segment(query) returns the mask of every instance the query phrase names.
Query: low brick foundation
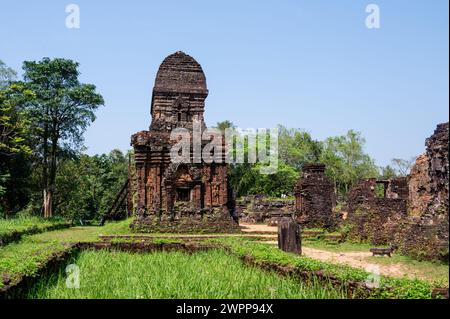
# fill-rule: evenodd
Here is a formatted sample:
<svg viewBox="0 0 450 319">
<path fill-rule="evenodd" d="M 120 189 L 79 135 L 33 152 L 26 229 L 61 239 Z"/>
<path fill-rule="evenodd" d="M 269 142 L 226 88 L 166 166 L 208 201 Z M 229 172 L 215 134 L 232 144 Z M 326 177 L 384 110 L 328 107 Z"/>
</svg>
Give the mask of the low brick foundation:
<svg viewBox="0 0 450 319">
<path fill-rule="evenodd" d="M 160 218 L 156 216 L 139 217 L 134 220 L 130 226 L 130 227 L 133 232 L 139 233 L 237 233 L 241 231 L 238 223 L 230 216 L 228 212 L 218 210 L 214 212 L 205 215 L 199 214 L 192 214 L 180 216 L 172 220 L 168 218 Z"/>
</svg>

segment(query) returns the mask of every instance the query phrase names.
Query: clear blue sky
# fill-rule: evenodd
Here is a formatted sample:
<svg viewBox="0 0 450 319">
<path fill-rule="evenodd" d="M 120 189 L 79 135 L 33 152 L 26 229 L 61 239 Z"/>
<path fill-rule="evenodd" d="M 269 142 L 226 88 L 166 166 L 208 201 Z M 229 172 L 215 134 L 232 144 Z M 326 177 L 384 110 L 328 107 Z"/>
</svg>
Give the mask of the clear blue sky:
<svg viewBox="0 0 450 319">
<path fill-rule="evenodd" d="M 12 1 L 0 0 L 0 59 L 20 73 L 23 60 L 39 60 L 44 56 L 69 58 L 80 62 L 83 82 L 95 84 L 107 103 L 97 114 L 98 118 L 85 135 L 89 154 L 107 152 L 114 148 L 128 149 L 131 134 L 148 128 L 150 121 L 150 98 L 156 72 L 164 57 L 178 50 L 186 51 L 200 62 L 206 74 L 210 94 L 206 102 L 205 116 L 208 126 L 226 118 L 241 127 L 274 127 L 277 123 L 307 130 L 317 139 L 344 134 L 349 129 L 360 131 L 367 140 L 366 151 L 376 159 L 378 165 L 387 165 L 393 157 L 408 158 L 425 151 L 424 140 L 433 133 L 436 124 L 448 121 L 449 86 L 448 0 L 411 0 L 269 1 L 196 1 L 75 1 Z M 365 6 L 371 2 L 379 5 L 381 12 L 381 29 L 365 28 Z M 65 6 L 71 3 L 79 4 L 81 12 L 81 29 L 65 28 Z"/>
</svg>

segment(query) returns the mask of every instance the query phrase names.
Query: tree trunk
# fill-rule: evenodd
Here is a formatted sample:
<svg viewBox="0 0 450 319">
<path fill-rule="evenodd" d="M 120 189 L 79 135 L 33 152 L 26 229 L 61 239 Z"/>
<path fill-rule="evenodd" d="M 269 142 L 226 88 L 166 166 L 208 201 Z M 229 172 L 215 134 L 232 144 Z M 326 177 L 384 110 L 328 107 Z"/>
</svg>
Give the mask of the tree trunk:
<svg viewBox="0 0 450 319">
<path fill-rule="evenodd" d="M 47 218 L 52 217 L 52 200 L 53 194 L 52 190 L 48 189 L 44 189 L 43 196 L 44 214 L 44 218 Z"/>
<path fill-rule="evenodd" d="M 44 125 L 43 142 L 43 152 L 42 171 L 42 175 L 43 181 L 42 179 L 43 199 L 43 210 L 44 218 L 48 218 L 49 209 L 48 194 L 48 142 L 47 137 L 48 139 L 48 125 L 46 124 Z"/>
<path fill-rule="evenodd" d="M 53 216 L 53 198 L 55 187 L 56 182 L 57 160 L 57 150 L 59 134 L 58 125 L 56 119 L 53 119 L 52 134 L 50 149 L 50 157 L 48 162 L 48 171 L 47 186 L 45 190 L 46 196 L 44 199 L 44 214 L 45 218 L 49 218 Z"/>
</svg>

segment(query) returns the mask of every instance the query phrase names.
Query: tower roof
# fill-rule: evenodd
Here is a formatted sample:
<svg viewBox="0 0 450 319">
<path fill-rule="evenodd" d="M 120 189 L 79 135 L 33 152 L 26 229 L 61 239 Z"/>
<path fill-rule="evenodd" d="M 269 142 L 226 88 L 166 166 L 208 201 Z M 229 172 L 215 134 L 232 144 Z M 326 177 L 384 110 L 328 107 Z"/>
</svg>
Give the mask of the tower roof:
<svg viewBox="0 0 450 319">
<path fill-rule="evenodd" d="M 153 92 L 193 93 L 207 94 L 208 92 L 206 82 L 206 78 L 201 66 L 194 58 L 180 51 L 177 51 L 164 59 L 160 66 L 156 76 Z"/>
</svg>

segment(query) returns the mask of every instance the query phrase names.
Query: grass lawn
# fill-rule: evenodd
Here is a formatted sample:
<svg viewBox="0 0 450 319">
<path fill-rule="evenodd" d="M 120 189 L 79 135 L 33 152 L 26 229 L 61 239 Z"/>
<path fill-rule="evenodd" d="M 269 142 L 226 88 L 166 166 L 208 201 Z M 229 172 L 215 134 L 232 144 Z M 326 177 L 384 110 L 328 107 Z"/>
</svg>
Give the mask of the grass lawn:
<svg viewBox="0 0 450 319">
<path fill-rule="evenodd" d="M 50 220 L 37 217 L 28 217 L 26 218 L 0 219 L 0 246 L 2 243 L 4 244 L 14 240 L 18 240 L 22 234 L 27 234 L 43 232 L 54 227 L 63 226 L 70 226 L 69 222 L 61 220 Z"/>
<path fill-rule="evenodd" d="M 320 239 L 307 238 L 302 240 L 302 245 L 307 247 L 324 250 L 332 252 L 339 252 L 362 251 L 367 252 L 375 246 L 363 243 L 356 243 L 344 242 L 340 243 L 328 242 L 326 240 Z"/>
<path fill-rule="evenodd" d="M 33 275 L 37 270 L 41 264 L 45 262 L 48 257 L 55 253 L 62 252 L 68 249 L 67 244 L 79 242 L 97 241 L 99 234 L 130 232 L 128 228 L 130 220 L 108 223 L 103 227 L 94 226 L 90 227 L 74 227 L 60 230 L 50 231 L 32 235 L 23 236 L 19 242 L 11 243 L 4 246 L 0 246 L 0 276 L 5 275 L 12 279 L 16 278 L 23 275 Z M 3 285 L 3 281 L 0 279 L 0 289 Z"/>
<path fill-rule="evenodd" d="M 123 234 L 130 234 L 129 226 L 130 220 L 111 222 L 102 227 L 97 226 L 85 227 L 73 227 L 68 229 L 53 231 L 32 235 L 23 236 L 19 242 L 0 247 L 0 277 L 5 276 L 13 280 L 25 275 L 34 275 L 51 254 L 69 250 L 67 243 L 98 241 L 98 235 Z M 217 244 L 228 249 L 234 257 L 228 256 L 219 258 L 226 258 L 230 265 L 234 262 L 247 269 L 236 257 L 252 256 L 258 265 L 266 262 L 293 267 L 303 271 L 319 271 L 333 276 L 344 282 L 351 281 L 364 281 L 370 274 L 364 270 L 317 260 L 302 256 L 297 256 L 280 251 L 277 247 L 272 247 L 264 243 L 257 242 L 257 238 L 235 237 L 201 239 L 205 242 Z M 422 281 L 381 277 L 382 285 L 394 287 L 393 291 L 374 296 L 378 298 L 430 298 L 432 284 Z M 326 244 L 330 250 L 337 251 L 341 250 L 355 251 L 355 248 L 367 252 L 368 246 L 344 243 L 335 245 L 325 243 L 318 241 L 304 241 L 304 245 L 307 246 L 311 244 L 323 250 Z M 139 265 L 141 263 L 152 265 L 153 260 L 141 260 L 142 256 L 130 259 L 130 263 L 117 264 L 118 270 L 133 266 L 134 260 L 139 260 L 136 272 L 138 277 L 145 273 Z M 214 263 L 210 264 L 206 263 L 209 259 L 205 255 L 201 262 L 194 258 L 197 273 L 208 272 L 210 268 L 214 270 Z M 164 242 L 170 239 L 166 234 L 148 234 L 148 236 Z M 169 271 L 173 264 L 168 260 L 167 265 L 157 270 L 161 272 Z M 326 287 L 319 291 L 325 298 L 325 293 L 334 294 L 337 290 L 330 290 Z M 196 290 L 195 294 L 202 293 L 192 297 L 206 296 L 210 292 Z M 223 270 L 216 269 L 215 277 L 220 277 Z M 228 273 L 225 280 L 238 280 Z M 306 290 L 302 292 L 294 292 L 299 295 L 307 296 Z M 0 288 L 5 284 L 0 279 Z M 52 280 L 63 280 L 62 276 Z M 261 298 L 268 296 L 259 290 L 262 294 Z M 125 279 L 128 272 L 124 269 Z M 84 259 L 76 262 L 81 264 Z M 114 273 L 115 266 L 110 270 Z M 444 271 L 444 266 L 438 271 Z M 194 276 L 193 270 L 189 276 Z M 117 280 L 122 280 L 118 274 L 114 274 L 119 276 Z M 103 259 L 99 259 L 100 266 Z M 322 281 L 321 288 L 325 287 Z M 319 293 L 317 289 L 313 294 Z M 237 291 L 233 289 L 233 295 Z M 160 292 L 154 292 L 159 296 Z M 153 273 L 151 269 L 147 272 Z M 125 293 L 124 297 L 129 298 Z M 46 294 L 51 292 L 41 292 Z"/>
<path fill-rule="evenodd" d="M 427 278 L 429 282 L 434 282 L 436 286 L 441 287 L 448 286 L 449 282 L 449 265 L 447 264 L 438 262 L 422 261 L 415 260 L 407 256 L 393 254 L 391 258 L 375 257 L 368 257 L 367 260 L 373 263 L 377 264 L 388 265 L 401 264 L 410 269 L 412 272 L 421 274 L 421 277 Z"/>
<path fill-rule="evenodd" d="M 73 227 L 69 229 L 60 230 L 38 234 L 33 236 L 26 239 L 36 242 L 42 242 L 55 241 L 67 243 L 82 242 L 86 242 L 97 241 L 99 240 L 98 236 L 100 235 L 117 234 L 130 234 L 129 224 L 131 223 L 131 218 L 123 221 L 117 222 L 109 222 L 104 225 L 106 226 L 81 226 Z"/>
<path fill-rule="evenodd" d="M 74 262 L 80 269 L 80 289 L 66 287 L 66 277 L 63 270 L 53 276 L 41 280 L 29 294 L 28 298 L 189 298 L 291 298 L 302 299 L 345 298 L 346 294 L 330 286 L 317 284 L 305 285 L 293 279 L 284 277 L 244 265 L 240 260 L 220 250 L 213 250 L 188 255 L 180 252 L 164 252 L 145 254 L 135 254 L 120 252 L 94 251 L 83 251 Z"/>
</svg>

